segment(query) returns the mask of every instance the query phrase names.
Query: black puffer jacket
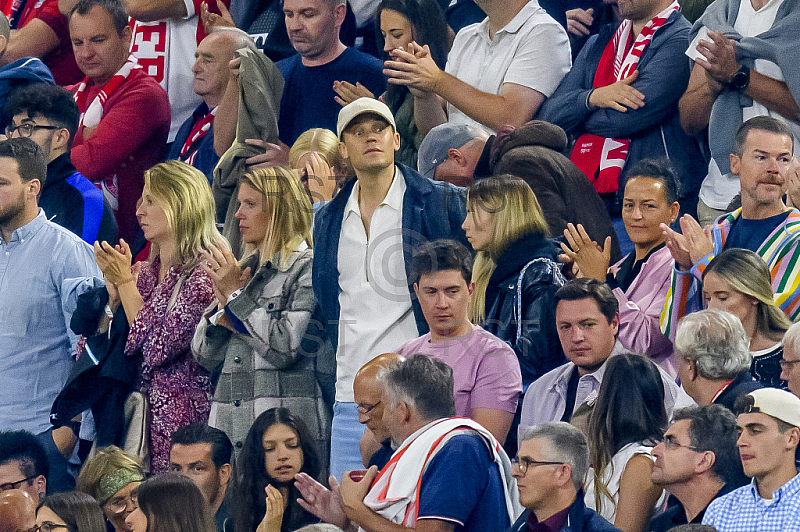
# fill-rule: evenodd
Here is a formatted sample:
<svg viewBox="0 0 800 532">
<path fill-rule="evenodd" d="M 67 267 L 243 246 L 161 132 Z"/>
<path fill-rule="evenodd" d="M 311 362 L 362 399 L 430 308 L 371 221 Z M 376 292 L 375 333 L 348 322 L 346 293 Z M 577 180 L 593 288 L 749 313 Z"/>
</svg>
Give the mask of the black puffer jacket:
<svg viewBox="0 0 800 532">
<path fill-rule="evenodd" d="M 542 375 L 566 362 L 556 330 L 553 300 L 555 292 L 565 282 L 558 267 L 556 246 L 539 234 L 529 234 L 510 244 L 497 261 L 497 266 L 490 278 L 486 293 L 484 329 L 512 345 L 519 359 L 524 387 Z"/>
</svg>

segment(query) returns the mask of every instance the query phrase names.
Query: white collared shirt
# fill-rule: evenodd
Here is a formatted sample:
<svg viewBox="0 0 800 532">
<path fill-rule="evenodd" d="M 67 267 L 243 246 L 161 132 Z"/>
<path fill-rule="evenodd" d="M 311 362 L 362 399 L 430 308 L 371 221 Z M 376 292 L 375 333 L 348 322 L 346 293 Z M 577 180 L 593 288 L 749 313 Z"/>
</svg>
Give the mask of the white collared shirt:
<svg viewBox="0 0 800 532">
<path fill-rule="evenodd" d="M 345 206 L 338 249 L 340 322 L 338 328 L 336 401 L 353 402 L 353 380 L 356 372 L 368 361 L 380 354 L 393 351 L 407 341 L 420 336 L 412 309 L 403 253 L 402 211 L 406 184 L 402 173 L 397 167 L 393 181 L 384 199 L 372 214 L 368 235 L 363 224 L 358 201 L 360 188 L 357 181 Z"/>
<path fill-rule="evenodd" d="M 571 67 L 571 54 L 568 35 L 562 26 L 549 16 L 536 0 L 530 0 L 517 14 L 514 18 L 490 38 L 488 17 L 481 22 L 465 27 L 457 34 L 447 61 L 446 72 L 485 93 L 501 95 L 504 83 L 512 83 L 533 89 L 547 96 L 552 94 Z M 471 125 L 492 133 L 494 132 L 469 117 L 452 105 L 448 103 L 448 119 L 450 123 Z"/>
</svg>

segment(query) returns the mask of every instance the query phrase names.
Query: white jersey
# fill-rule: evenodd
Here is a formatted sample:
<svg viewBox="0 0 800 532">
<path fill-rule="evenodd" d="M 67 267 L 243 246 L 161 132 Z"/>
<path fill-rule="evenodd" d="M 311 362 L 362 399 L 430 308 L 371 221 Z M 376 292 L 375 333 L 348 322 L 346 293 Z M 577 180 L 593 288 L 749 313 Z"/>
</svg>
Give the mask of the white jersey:
<svg viewBox="0 0 800 532">
<path fill-rule="evenodd" d="M 193 75 L 192 70 L 196 48 L 205 35 L 199 16 L 201 0 L 183 0 L 188 14 L 184 17 L 148 22 L 134 21 L 131 45 L 131 51 L 147 74 L 156 79 L 167 92 L 171 109 L 171 124 L 168 142 L 173 141 L 181 125 L 193 112 L 202 100 L 193 90 Z"/>
</svg>

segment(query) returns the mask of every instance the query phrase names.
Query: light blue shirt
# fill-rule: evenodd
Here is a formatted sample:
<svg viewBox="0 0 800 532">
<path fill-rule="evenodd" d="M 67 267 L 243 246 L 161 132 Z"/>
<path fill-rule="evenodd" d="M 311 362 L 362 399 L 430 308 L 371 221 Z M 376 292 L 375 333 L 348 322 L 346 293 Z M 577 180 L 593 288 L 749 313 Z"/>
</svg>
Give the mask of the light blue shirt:
<svg viewBox="0 0 800 532">
<path fill-rule="evenodd" d="M 53 402 L 65 384 L 73 363 L 77 338 L 69 329 L 69 322 L 80 294 L 97 283 L 102 274 L 95 262 L 93 249 L 73 233 L 46 219 L 44 211 L 40 209 L 36 218 L 13 232 L 9 241 L 5 243 L 0 237 L 0 430 L 26 430 L 38 435 L 50 428 L 49 415 Z"/>
<path fill-rule="evenodd" d="M 773 493 L 773 498 L 769 501 L 762 498 L 758 492 L 755 481 L 711 502 L 704 515 L 703 524 L 714 525 L 719 532 L 780 532 L 800 530 L 800 475 L 797 475 Z"/>
</svg>

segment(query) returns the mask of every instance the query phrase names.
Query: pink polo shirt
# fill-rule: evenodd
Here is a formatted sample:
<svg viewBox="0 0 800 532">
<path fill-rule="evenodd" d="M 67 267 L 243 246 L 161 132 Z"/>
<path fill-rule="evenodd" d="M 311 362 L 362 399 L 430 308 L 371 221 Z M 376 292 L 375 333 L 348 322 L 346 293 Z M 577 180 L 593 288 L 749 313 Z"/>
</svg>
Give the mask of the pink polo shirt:
<svg viewBox="0 0 800 532">
<path fill-rule="evenodd" d="M 424 354 L 438 359 L 446 363 L 453 369 L 454 378 L 455 416 L 471 417 L 472 408 L 485 408 L 501 410 L 514 413 L 522 390 L 522 380 L 520 368 L 515 352 L 508 344 L 477 325 L 469 334 L 440 343 L 431 343 L 431 334 L 429 333 L 403 344 L 396 352 L 406 357 L 416 354 Z"/>
</svg>

